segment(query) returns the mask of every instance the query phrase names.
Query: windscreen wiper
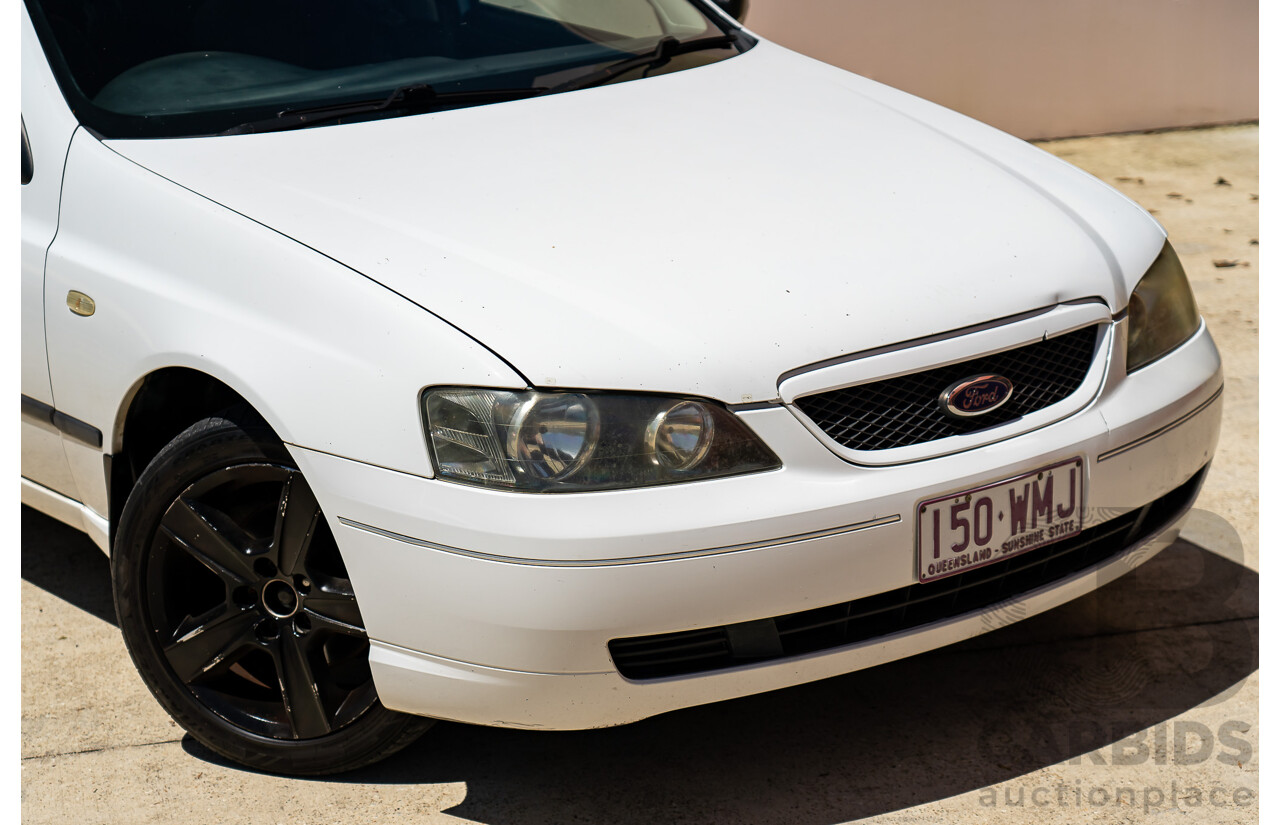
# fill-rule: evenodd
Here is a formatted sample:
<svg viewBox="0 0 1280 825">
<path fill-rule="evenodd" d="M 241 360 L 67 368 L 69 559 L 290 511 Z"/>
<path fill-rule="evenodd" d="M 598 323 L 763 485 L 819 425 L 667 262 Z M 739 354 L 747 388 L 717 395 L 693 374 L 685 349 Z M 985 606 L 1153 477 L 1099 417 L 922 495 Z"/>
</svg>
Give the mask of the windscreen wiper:
<svg viewBox="0 0 1280 825">
<path fill-rule="evenodd" d="M 671 35 L 660 39 L 653 50 L 637 56 L 623 60 L 586 75 L 572 79 L 549 89 L 548 94 L 574 90 L 602 84 L 626 72 L 640 67 L 661 65 L 678 55 L 704 50 L 727 48 L 738 42 L 738 32 L 730 32 L 724 35 L 687 41 L 681 41 Z"/>
<path fill-rule="evenodd" d="M 498 102 L 536 96 L 550 91 L 544 87 L 530 87 L 507 89 L 486 89 L 450 92 L 438 92 L 428 83 L 397 86 L 388 96 L 364 100 L 311 107 L 287 108 L 270 117 L 241 124 L 219 133 L 223 135 L 247 134 L 303 128 L 347 116 L 384 111 L 410 110 L 417 112 L 431 111 L 446 106 Z"/>
</svg>

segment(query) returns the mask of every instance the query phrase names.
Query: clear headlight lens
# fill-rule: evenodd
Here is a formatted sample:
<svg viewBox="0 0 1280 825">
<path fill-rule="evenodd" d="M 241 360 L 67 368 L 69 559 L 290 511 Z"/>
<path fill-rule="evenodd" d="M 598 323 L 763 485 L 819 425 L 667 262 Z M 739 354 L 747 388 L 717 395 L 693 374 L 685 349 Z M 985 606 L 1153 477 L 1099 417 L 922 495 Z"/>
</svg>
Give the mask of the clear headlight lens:
<svg viewBox="0 0 1280 825">
<path fill-rule="evenodd" d="M 1128 333 L 1127 372 L 1133 372 L 1159 359 L 1192 337 L 1199 327 L 1199 313 L 1182 265 L 1170 244 L 1166 242 L 1160 254 L 1134 290 L 1128 308 Z"/>
<path fill-rule="evenodd" d="M 549 395 L 535 394 L 518 406 L 507 428 L 506 455 L 518 461 L 518 467 L 539 480 L 554 481 L 570 477 L 588 461 L 599 441 L 599 416 L 595 405 L 588 396 L 577 394 Z"/>
<path fill-rule="evenodd" d="M 682 401 L 657 413 L 649 422 L 645 435 L 645 444 L 652 461 L 675 473 L 698 467 L 710 449 L 714 434 L 714 418 L 706 405 L 693 401 Z"/>
<path fill-rule="evenodd" d="M 477 388 L 433 388 L 422 393 L 422 410 L 434 462 L 440 478 L 492 488 L 536 492 L 566 492 L 638 487 L 726 476 L 777 468 L 782 464 L 751 430 L 723 407 L 708 401 L 616 393 L 514 391 Z"/>
</svg>

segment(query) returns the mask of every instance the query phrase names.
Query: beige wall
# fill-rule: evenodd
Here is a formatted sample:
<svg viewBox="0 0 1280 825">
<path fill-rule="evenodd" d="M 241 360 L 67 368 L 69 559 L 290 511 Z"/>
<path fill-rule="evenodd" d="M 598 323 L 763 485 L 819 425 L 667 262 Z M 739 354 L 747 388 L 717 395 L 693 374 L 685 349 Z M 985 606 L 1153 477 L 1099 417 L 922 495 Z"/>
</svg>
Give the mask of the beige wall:
<svg viewBox="0 0 1280 825">
<path fill-rule="evenodd" d="M 751 0 L 745 24 L 760 34 L 794 49 L 957 110 L 1025 138 L 1092 134 L 1250 120 L 1258 117 L 1258 0 Z"/>
</svg>

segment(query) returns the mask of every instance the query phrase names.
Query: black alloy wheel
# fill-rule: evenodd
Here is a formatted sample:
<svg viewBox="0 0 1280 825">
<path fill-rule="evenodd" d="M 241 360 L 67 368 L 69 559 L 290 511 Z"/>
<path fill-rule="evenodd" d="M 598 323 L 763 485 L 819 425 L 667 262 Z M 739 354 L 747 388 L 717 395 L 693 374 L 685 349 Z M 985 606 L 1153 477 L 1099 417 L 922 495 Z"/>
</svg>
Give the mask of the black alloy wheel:
<svg viewBox="0 0 1280 825">
<path fill-rule="evenodd" d="M 353 588 L 336 543 L 309 485 L 272 432 L 248 412 L 205 419 L 180 434 L 148 465 L 125 506 L 113 556 L 113 578 L 118 616 L 131 655 L 152 692 L 175 720 L 211 749 L 246 765 L 284 773 L 315 774 L 347 770 L 378 760 L 417 738 L 432 721 L 387 711 L 378 701 L 368 661 L 369 645 Z"/>
<path fill-rule="evenodd" d="M 146 560 L 148 617 L 170 667 L 181 681 L 211 710 L 248 731 L 282 740 L 321 737 L 350 723 L 371 707 L 376 696 L 367 662 L 368 645 L 355 597 L 331 537 L 320 520 L 320 509 L 300 472 L 279 464 L 240 464 L 215 471 L 187 487 L 167 508 Z"/>
</svg>

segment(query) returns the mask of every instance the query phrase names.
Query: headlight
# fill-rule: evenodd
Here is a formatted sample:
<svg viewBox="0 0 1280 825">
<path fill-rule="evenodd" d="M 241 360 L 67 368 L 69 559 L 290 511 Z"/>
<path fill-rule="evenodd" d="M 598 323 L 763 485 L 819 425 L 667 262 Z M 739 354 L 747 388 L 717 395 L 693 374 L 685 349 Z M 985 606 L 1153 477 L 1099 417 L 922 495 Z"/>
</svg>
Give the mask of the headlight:
<svg viewBox="0 0 1280 825">
<path fill-rule="evenodd" d="M 1128 308 L 1128 335 L 1127 372 L 1133 372 L 1157 360 L 1189 339 L 1199 327 L 1199 315 L 1192 292 L 1181 264 L 1172 247 L 1166 242 L 1160 254 L 1134 290 Z"/>
<path fill-rule="evenodd" d="M 781 463 L 754 433 L 726 409 L 710 401 L 634 394 L 523 391 L 471 388 L 436 388 L 425 391 L 420 402 L 436 472 L 442 479 L 500 489 L 536 492 L 570 492 L 648 486 L 776 469 Z"/>
</svg>

